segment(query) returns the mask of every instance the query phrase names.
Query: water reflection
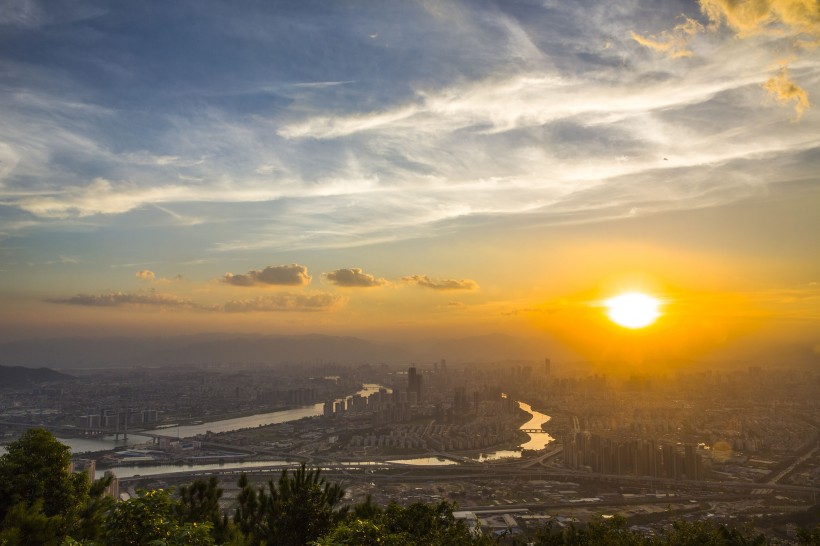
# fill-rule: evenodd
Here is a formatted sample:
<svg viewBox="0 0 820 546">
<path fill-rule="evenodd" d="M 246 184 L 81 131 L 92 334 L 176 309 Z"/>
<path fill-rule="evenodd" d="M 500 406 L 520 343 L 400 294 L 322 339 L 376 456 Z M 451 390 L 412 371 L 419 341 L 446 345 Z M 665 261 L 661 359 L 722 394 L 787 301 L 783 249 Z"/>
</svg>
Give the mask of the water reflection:
<svg viewBox="0 0 820 546">
<path fill-rule="evenodd" d="M 228 432 L 245 428 L 254 428 L 260 426 L 287 422 L 307 417 L 322 415 L 323 411 L 323 402 L 299 408 L 203 423 L 189 426 L 176 426 L 159 428 L 145 432 L 152 434 L 174 436 L 185 438 L 208 432 Z M 114 435 L 97 438 L 57 438 L 64 444 L 71 448 L 72 452 L 77 454 L 90 452 L 110 450 L 120 447 L 131 447 L 146 443 L 149 439 L 136 433 L 129 433 L 127 440 L 121 438 L 116 441 Z M 367 383 L 356 394 L 366 397 L 384 387 L 377 384 Z M 5 453 L 5 448 L 0 445 L 0 454 Z M 351 397 L 335 399 L 334 403 Z"/>
<path fill-rule="evenodd" d="M 169 464 L 144 466 L 134 465 L 113 466 L 105 469 L 111 471 L 120 479 L 138 476 L 157 476 L 182 472 L 199 472 L 211 470 L 227 471 L 231 470 L 252 469 L 270 467 L 296 466 L 300 463 L 279 460 L 235 462 L 222 464 L 216 463 L 205 463 Z M 101 474 L 103 469 L 100 469 L 97 474 Z"/>
<path fill-rule="evenodd" d="M 392 460 L 386 461 L 387 463 L 402 464 L 426 466 L 446 466 L 459 464 L 455 461 L 441 457 L 428 457 L 424 458 L 417 458 L 397 460 Z"/>
<path fill-rule="evenodd" d="M 530 440 L 520 445 L 518 450 L 502 450 L 486 453 L 482 453 L 475 460 L 482 462 L 496 461 L 506 459 L 510 459 L 521 458 L 523 449 L 536 450 L 544 449 L 554 438 L 546 432 L 527 432 Z M 531 419 L 525 423 L 521 425 L 520 430 L 531 429 L 541 429 L 543 424 L 549 422 L 552 417 L 536 411 L 532 409 L 531 405 L 524 402 L 518 401 L 519 407 L 526 412 L 531 414 Z"/>
</svg>

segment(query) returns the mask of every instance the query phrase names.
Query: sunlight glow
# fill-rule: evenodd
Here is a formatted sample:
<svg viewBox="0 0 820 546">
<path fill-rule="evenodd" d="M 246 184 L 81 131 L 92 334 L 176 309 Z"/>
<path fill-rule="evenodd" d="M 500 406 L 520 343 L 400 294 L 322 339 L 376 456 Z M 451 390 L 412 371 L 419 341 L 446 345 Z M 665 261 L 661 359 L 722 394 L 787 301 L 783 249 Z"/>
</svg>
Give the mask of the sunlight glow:
<svg viewBox="0 0 820 546">
<path fill-rule="evenodd" d="M 617 324 L 624 327 L 634 329 L 642 328 L 651 325 L 660 315 L 660 300 L 642 293 L 632 292 L 619 295 L 611 298 L 604 302 L 608 309 L 607 315 L 610 319 Z"/>
</svg>

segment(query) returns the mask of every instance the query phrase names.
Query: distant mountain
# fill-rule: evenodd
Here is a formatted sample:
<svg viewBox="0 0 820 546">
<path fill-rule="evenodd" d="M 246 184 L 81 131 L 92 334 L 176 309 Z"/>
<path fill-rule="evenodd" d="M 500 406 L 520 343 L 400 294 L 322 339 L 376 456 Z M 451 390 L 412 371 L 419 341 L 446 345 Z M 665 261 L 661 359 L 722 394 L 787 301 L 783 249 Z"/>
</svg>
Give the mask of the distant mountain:
<svg viewBox="0 0 820 546">
<path fill-rule="evenodd" d="M 517 361 L 542 362 L 544 358 L 568 364 L 586 360 L 570 352 L 560 343 L 548 337 L 524 338 L 501 334 L 478 335 L 460 338 L 404 339 L 385 344 L 354 337 L 318 335 L 302 335 L 288 336 L 249 334 L 204 334 L 183 336 L 142 338 L 67 338 L 26 340 L 0 344 L 0 366 L 48 367 L 57 369 L 132 366 L 176 366 L 214 364 L 300 365 L 333 363 L 347 365 L 386 363 L 391 366 L 405 367 L 412 363 L 426 367 L 445 358 L 452 365 L 467 363 Z M 765 367 L 798 366 L 817 367 L 820 363 L 820 353 L 813 346 L 793 344 L 777 346 L 736 346 L 731 350 L 715 351 L 699 359 L 706 365 L 761 365 Z M 670 355 L 662 360 L 668 368 L 678 357 Z"/>
<path fill-rule="evenodd" d="M 0 366 L 0 388 L 12 388 L 23 387 L 34 384 L 71 380 L 75 377 L 46 368 L 30 368 L 19 366 L 10 367 Z"/>
<path fill-rule="evenodd" d="M 369 363 L 402 363 L 412 359 L 402 348 L 374 343 L 359 338 L 316 335 L 280 336 L 210 334 L 206 335 L 143 338 L 65 338 L 28 340 L 0 344 L 0 364 L 32 367 L 43 366 L 58 368 L 185 365 L 192 364 L 226 364 L 233 363 L 266 364 L 335 363 L 346 364 Z"/>
<path fill-rule="evenodd" d="M 239 363 L 272 365 L 325 363 L 356 364 L 366 363 L 405 366 L 412 362 L 423 365 L 444 358 L 451 362 L 491 362 L 507 360 L 540 360 L 546 357 L 555 358 L 548 341 L 518 338 L 499 334 L 483 335 L 457 339 L 436 339 L 405 341 L 388 344 L 378 343 L 354 337 L 315 335 L 280 336 L 220 334 L 143 338 L 68 338 L 27 340 L 0 344 L 0 365 L 61 368 L 140 366 L 166 366 Z"/>
</svg>

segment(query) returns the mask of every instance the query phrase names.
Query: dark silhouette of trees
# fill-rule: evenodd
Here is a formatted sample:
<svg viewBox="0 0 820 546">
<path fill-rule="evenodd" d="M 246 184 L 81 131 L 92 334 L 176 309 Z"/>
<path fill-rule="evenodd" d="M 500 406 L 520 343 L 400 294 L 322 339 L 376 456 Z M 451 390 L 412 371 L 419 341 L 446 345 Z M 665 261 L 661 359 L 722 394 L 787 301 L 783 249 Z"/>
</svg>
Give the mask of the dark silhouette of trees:
<svg viewBox="0 0 820 546">
<path fill-rule="evenodd" d="M 597 519 L 584 526 L 571 525 L 567 527 L 560 528 L 551 522 L 545 526 L 527 542 L 539 546 L 577 546 L 603 544 L 618 546 L 762 546 L 768 543 L 763 535 L 747 532 L 706 521 L 679 521 L 674 523 L 671 530 L 658 536 L 648 537 L 632 531 L 627 526 L 626 520 L 619 515 L 609 520 Z"/>
<path fill-rule="evenodd" d="M 211 533 L 211 522 L 195 522 L 187 523 L 180 521 L 178 514 L 179 502 L 171 498 L 168 491 L 167 490 L 139 491 L 139 496 L 116 504 L 108 519 L 108 524 L 103 543 L 109 546 L 144 546 L 169 545 L 208 546 L 215 543 Z"/>
<path fill-rule="evenodd" d="M 0 457 L 0 520 L 3 524 L 3 533 L 14 535 L 25 541 L 45 543 L 52 539 L 45 536 L 46 530 L 53 535 L 53 540 L 60 540 L 77 529 L 89 498 L 89 480 L 85 474 L 75 474 L 70 471 L 71 458 L 70 449 L 62 444 L 49 432 L 40 428 L 28 429 L 20 439 L 8 445 L 6 454 Z M 37 538 L 28 534 L 36 532 Z M 34 526 L 33 521 L 40 521 Z"/>
<path fill-rule="evenodd" d="M 343 545 L 426 546 L 488 546 L 496 543 L 485 535 L 474 535 L 461 521 L 457 521 L 453 515 L 453 506 L 445 502 L 430 505 L 416 503 L 403 507 L 392 501 L 383 511 L 374 505 L 369 498 L 365 502 L 355 507 L 349 517 L 316 543 L 319 546 Z"/>
<path fill-rule="evenodd" d="M 222 491 L 215 476 L 180 488 L 176 498 L 167 490 L 140 491 L 138 496 L 122 503 L 103 495 L 110 477 L 89 484 L 86 475 L 69 473 L 70 451 L 45 430 L 34 428 L 8 446 L 8 453 L 0 458 L 0 546 L 148 546 L 177 545 L 208 546 L 219 543 L 230 546 L 489 546 L 497 543 L 546 546 L 580 546 L 604 544 L 618 546 L 762 546 L 768 543 L 763 535 L 706 521 L 678 521 L 668 530 L 652 537 L 630 530 L 624 518 L 596 519 L 587 524 L 562 527 L 550 522 L 531 536 L 508 536 L 495 539 L 469 529 L 453 515 L 454 506 L 446 503 L 377 506 L 370 497 L 349 509 L 339 506 L 345 491 L 338 485 L 327 482 L 317 469 L 302 467 L 255 487 L 244 474 L 239 481 L 240 491 L 233 520 L 229 519 L 220 506 Z M 798 544 L 820 546 L 820 524 L 811 529 L 799 529 Z M 812 511 L 806 513 L 810 524 L 817 523 Z"/>
<path fill-rule="evenodd" d="M 270 480 L 263 486 L 254 488 L 243 475 L 239 483 L 242 489 L 238 498 L 239 505 L 234 520 L 238 528 L 247 538 L 252 546 L 264 544 L 275 544 L 283 546 L 301 546 L 318 539 L 332 529 L 346 514 L 346 510 L 337 508 L 345 492 L 338 484 L 331 484 L 321 477 L 319 469 L 307 470 L 304 464 L 291 473 L 284 469 L 277 482 Z"/>
<path fill-rule="evenodd" d="M 230 538 L 232 530 L 227 514 L 223 513 L 219 503 L 223 490 L 219 487 L 217 478 L 212 476 L 207 480 L 197 479 L 191 485 L 179 487 L 179 502 L 177 509 L 180 521 L 186 523 L 207 522 L 211 524 L 213 537 L 217 544 L 222 544 Z"/>
</svg>

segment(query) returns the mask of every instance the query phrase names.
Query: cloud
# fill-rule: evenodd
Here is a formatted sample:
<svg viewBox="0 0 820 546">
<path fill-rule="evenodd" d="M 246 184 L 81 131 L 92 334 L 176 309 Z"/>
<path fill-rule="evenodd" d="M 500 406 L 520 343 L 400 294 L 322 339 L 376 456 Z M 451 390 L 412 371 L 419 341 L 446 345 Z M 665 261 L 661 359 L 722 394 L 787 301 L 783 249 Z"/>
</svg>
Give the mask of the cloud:
<svg viewBox="0 0 820 546">
<path fill-rule="evenodd" d="M 151 292 L 145 293 L 135 293 L 113 292 L 106 294 L 95 295 L 81 294 L 67 298 L 53 298 L 45 300 L 50 303 L 93 307 L 121 307 L 126 306 L 189 309 L 204 309 L 204 307 L 187 300 L 182 299 L 172 295 Z"/>
<path fill-rule="evenodd" d="M 773 38 L 787 38 L 792 41 L 788 47 L 794 55 L 802 50 L 812 49 L 820 45 L 820 11 L 817 0 L 699 0 L 700 9 L 709 21 L 708 30 L 716 32 L 724 25 L 733 31 L 739 39 L 763 34 Z M 674 58 L 691 57 L 694 53 L 687 47 L 694 36 L 706 30 L 701 23 L 682 15 L 685 21 L 670 31 L 664 31 L 658 36 L 645 37 L 630 31 L 632 39 L 644 46 Z M 797 121 L 801 118 L 805 109 L 810 107 L 808 95 L 803 88 L 790 81 L 785 64 L 777 76 L 771 78 L 762 86 L 779 101 L 786 103 L 794 101 Z M 778 54 L 782 53 L 782 45 L 778 45 Z"/>
<path fill-rule="evenodd" d="M 96 178 L 85 187 L 69 187 L 54 195 L 36 195 L 20 199 L 17 204 L 21 209 L 40 217 L 60 219 L 75 217 L 84 217 L 100 214 L 120 214 L 130 211 L 147 203 L 184 200 L 192 193 L 183 186 L 171 186 L 141 187 L 128 182 L 113 183 L 105 178 Z"/>
<path fill-rule="evenodd" d="M 328 293 L 299 294 L 287 292 L 247 299 L 229 301 L 221 305 L 206 306 L 169 294 L 162 294 L 151 291 L 134 293 L 114 292 L 99 295 L 81 294 L 66 298 L 52 298 L 44 301 L 50 303 L 88 307 L 123 308 L 146 308 L 233 313 L 262 312 L 315 312 L 336 310 L 344 306 L 347 301 L 344 297 Z"/>
<path fill-rule="evenodd" d="M 693 53 L 688 47 L 693 36 L 704 30 L 703 25 L 697 21 L 682 15 L 684 22 L 676 26 L 670 31 L 663 31 L 660 35 L 645 37 L 631 30 L 630 35 L 633 40 L 646 47 L 667 55 L 672 58 L 692 57 Z"/>
<path fill-rule="evenodd" d="M 347 300 L 343 297 L 328 293 L 300 294 L 284 292 L 268 296 L 262 296 L 251 299 L 229 301 L 224 304 L 223 310 L 228 313 L 267 312 L 314 312 L 335 310 L 343 306 Z"/>
<path fill-rule="evenodd" d="M 307 266 L 295 264 L 276 266 L 269 266 L 261 270 L 252 270 L 244 274 L 237 274 L 227 273 L 222 277 L 222 281 L 228 284 L 235 286 L 282 285 L 283 286 L 305 286 L 311 283 L 312 278 L 308 273 Z"/>
<path fill-rule="evenodd" d="M 352 80 L 346 80 L 344 81 L 330 81 L 308 82 L 295 83 L 291 86 L 298 88 L 322 88 L 331 87 L 353 83 L 356 81 Z"/>
<path fill-rule="evenodd" d="M 337 286 L 346 287 L 376 287 L 385 285 L 388 282 L 382 278 L 377 278 L 373 275 L 365 273 L 361 268 L 343 268 L 322 274 L 326 279 Z"/>
<path fill-rule="evenodd" d="M 803 49 L 812 49 L 820 44 L 820 11 L 817 0 L 700 0 L 701 11 L 712 21 L 710 28 L 715 29 L 724 24 L 733 30 L 740 37 L 764 34 L 776 37 L 789 37 L 793 42 L 793 52 Z M 794 101 L 796 119 L 799 120 L 810 105 L 807 92 L 789 79 L 786 66 L 783 66 L 778 75 L 771 78 L 762 86 L 779 101 L 786 103 Z"/>
<path fill-rule="evenodd" d="M 183 281 L 184 279 L 182 275 L 178 274 L 170 278 L 161 277 L 157 277 L 153 271 L 145 269 L 146 270 L 141 270 L 136 273 L 136 277 L 141 280 L 149 282 L 155 285 L 166 285 Z"/>
<path fill-rule="evenodd" d="M 470 279 L 432 279 L 426 275 L 413 275 L 400 278 L 402 282 L 408 284 L 413 284 L 435 290 L 440 290 L 444 291 L 453 290 L 477 290 L 479 287 L 475 281 Z"/>
<path fill-rule="evenodd" d="M 694 24 L 678 19 L 666 4 L 650 12 L 614 3 L 585 4 L 549 2 L 523 10 L 519 4 L 464 3 L 441 9 L 435 18 L 414 3 L 372 12 L 372 25 L 338 25 L 309 10 L 302 15 L 317 44 L 334 35 L 334 48 L 286 49 L 295 61 L 278 65 L 276 76 L 254 59 L 201 59 L 202 47 L 188 51 L 192 63 L 181 64 L 139 44 L 179 32 L 160 17 L 157 25 L 134 25 L 132 40 L 118 40 L 115 28 L 99 27 L 100 38 L 92 44 L 72 36 L 74 27 L 42 46 L 42 62 L 21 65 L 13 47 L 0 57 L 0 66 L 14 76 L 2 90 L 0 140 L 0 211 L 4 221 L 41 219 L 38 230 L 80 229 L 84 232 L 156 224 L 156 208 L 169 215 L 168 244 L 189 245 L 194 256 L 210 252 L 345 248 L 434 236 L 497 221 L 546 224 L 607 219 L 620 215 L 598 205 L 609 200 L 641 213 L 716 205 L 747 196 L 746 188 L 778 184 L 787 178 L 762 176 L 752 161 L 765 156 L 791 166 L 790 178 L 812 176 L 798 157 L 819 144 L 807 126 L 777 127 L 778 108 L 760 108 L 762 68 L 772 62 L 761 48 L 774 40 L 726 40 L 717 48 L 717 32 L 693 52 L 710 52 L 678 66 L 634 53 L 629 29 L 643 30 L 659 12 L 685 36 Z M 254 8 L 225 26 L 203 3 L 186 7 L 202 16 L 184 44 L 208 43 L 214 29 L 225 38 L 228 52 L 303 43 L 295 31 L 265 9 Z M 809 94 L 816 93 L 817 63 L 806 55 L 788 74 Z M 712 176 L 721 165 L 748 160 L 731 178 Z M 241 114 L 216 100 L 228 93 L 248 104 Z M 416 23 L 400 36 L 385 32 L 399 18 Z M 133 231 L 141 256 L 152 252 L 142 229 Z M 213 74 L 236 73 L 239 78 L 200 78 L 199 62 Z M 262 284 L 240 270 L 230 284 Z M 288 99 L 272 103 L 254 98 L 274 90 Z M 141 59 L 125 73 L 111 59 Z M 716 191 L 688 191 L 706 178 Z M 360 13 L 342 7 L 337 15 L 358 21 Z M 109 8 L 125 21 L 129 3 Z M 94 58 L 86 74 L 74 70 Z M 379 30 L 378 47 L 366 36 Z M 327 52 L 351 63 L 332 63 Z M 156 74 L 175 74 L 173 86 L 165 79 Z"/>
<path fill-rule="evenodd" d="M 787 103 L 793 101 L 795 102 L 795 108 L 796 120 L 800 119 L 806 109 L 810 107 L 808 96 L 805 90 L 804 90 L 789 79 L 787 67 L 783 67 L 778 75 L 769 79 L 762 87 L 768 91 L 779 101 Z"/>
<path fill-rule="evenodd" d="M 715 28 L 724 23 L 742 37 L 753 34 L 768 33 L 777 35 L 788 34 L 806 34 L 820 37 L 820 11 L 816 0 L 699 0 L 701 10 L 710 20 Z"/>
<path fill-rule="evenodd" d="M 155 273 L 149 270 L 145 269 L 146 270 L 141 270 L 136 273 L 136 277 L 142 280 L 148 281 L 152 281 L 156 278 Z"/>
</svg>

